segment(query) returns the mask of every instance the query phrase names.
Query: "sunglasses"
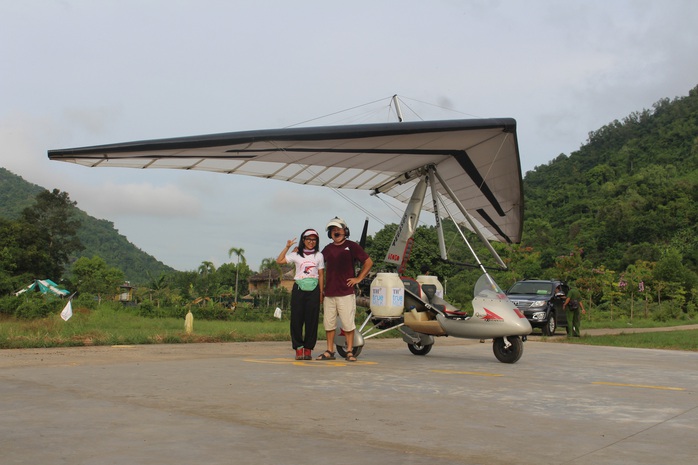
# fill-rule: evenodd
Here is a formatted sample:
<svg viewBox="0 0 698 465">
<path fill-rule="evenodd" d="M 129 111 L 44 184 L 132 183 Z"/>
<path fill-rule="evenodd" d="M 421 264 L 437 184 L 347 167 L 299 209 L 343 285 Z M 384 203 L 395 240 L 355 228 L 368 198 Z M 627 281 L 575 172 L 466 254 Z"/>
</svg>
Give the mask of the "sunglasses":
<svg viewBox="0 0 698 465">
<path fill-rule="evenodd" d="M 316 238 L 311 238 L 307 237 L 303 239 L 306 241 L 317 242 L 318 239 Z"/>
</svg>

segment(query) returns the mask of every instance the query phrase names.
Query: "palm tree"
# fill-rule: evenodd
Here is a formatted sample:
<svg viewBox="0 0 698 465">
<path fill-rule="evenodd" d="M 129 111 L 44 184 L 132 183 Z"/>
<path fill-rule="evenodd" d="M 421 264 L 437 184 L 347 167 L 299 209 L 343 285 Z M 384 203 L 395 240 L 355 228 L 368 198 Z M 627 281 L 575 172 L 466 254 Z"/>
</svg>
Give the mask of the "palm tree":
<svg viewBox="0 0 698 465">
<path fill-rule="evenodd" d="M 240 258 L 244 264 L 246 260 L 244 256 L 244 249 L 232 247 L 228 252 L 230 259 L 234 253 L 237 257 L 236 272 L 235 289 L 235 293 L 234 304 L 237 308 L 238 296 L 238 288 L 239 266 Z"/>
<path fill-rule="evenodd" d="M 167 276 L 162 272 L 158 278 L 153 278 L 150 272 L 146 271 L 146 275 L 149 280 L 149 288 L 150 300 L 154 299 L 153 298 L 153 294 L 154 292 L 157 304 L 158 309 L 160 306 L 160 301 L 164 298 L 169 286 L 168 287 Z"/>
<path fill-rule="evenodd" d="M 216 267 L 212 262 L 208 261 L 203 261 L 199 267 L 198 272 L 201 278 L 198 280 L 200 284 L 200 288 L 204 294 L 202 297 L 211 297 L 211 291 L 212 279 L 216 271 Z"/>
<path fill-rule="evenodd" d="M 265 258 L 262 262 L 260 268 L 260 272 L 267 270 L 268 272 L 268 289 L 267 302 L 267 306 L 269 306 L 269 297 L 271 293 L 271 288 L 272 270 L 276 270 L 279 272 L 279 276 L 281 276 L 281 266 L 277 263 L 275 258 L 271 257 L 272 258 Z"/>
<path fill-rule="evenodd" d="M 216 270 L 215 266 L 212 262 L 208 261 L 203 261 L 201 265 L 199 266 L 198 270 L 199 274 L 205 277 L 215 272 Z"/>
</svg>

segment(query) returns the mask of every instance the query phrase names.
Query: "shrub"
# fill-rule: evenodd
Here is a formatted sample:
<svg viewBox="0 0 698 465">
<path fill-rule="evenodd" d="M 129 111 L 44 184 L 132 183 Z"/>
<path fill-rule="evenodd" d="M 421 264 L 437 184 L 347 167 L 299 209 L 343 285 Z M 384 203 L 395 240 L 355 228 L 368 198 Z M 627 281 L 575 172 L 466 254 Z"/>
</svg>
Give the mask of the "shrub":
<svg viewBox="0 0 698 465">
<path fill-rule="evenodd" d="M 51 314 L 60 312 L 67 301 L 52 297 L 38 294 L 30 295 L 24 298 L 20 297 L 20 304 L 15 310 L 14 315 L 18 318 L 26 319 L 43 318 Z"/>
<path fill-rule="evenodd" d="M 137 314 L 144 317 L 148 317 L 152 318 L 156 317 L 156 307 L 152 300 L 145 300 L 140 302 L 137 306 Z"/>
<path fill-rule="evenodd" d="M 91 310 L 95 310 L 99 304 L 99 300 L 97 296 L 89 293 L 79 293 L 73 298 L 72 303 L 73 307 L 77 307 L 84 308 Z"/>
<path fill-rule="evenodd" d="M 7 296 L 0 298 L 0 314 L 13 315 L 15 314 L 16 310 L 23 301 L 23 298 L 12 295 L 11 296 Z"/>
<path fill-rule="evenodd" d="M 656 321 L 664 322 L 674 320 L 684 319 L 686 316 L 683 312 L 680 306 L 671 301 L 662 302 L 661 307 L 656 310 L 652 313 L 652 319 Z"/>
<path fill-rule="evenodd" d="M 191 310 L 192 314 L 197 318 L 207 320 L 215 320 L 226 321 L 231 320 L 232 314 L 230 310 L 219 304 L 207 306 L 201 307 L 192 307 Z"/>
</svg>

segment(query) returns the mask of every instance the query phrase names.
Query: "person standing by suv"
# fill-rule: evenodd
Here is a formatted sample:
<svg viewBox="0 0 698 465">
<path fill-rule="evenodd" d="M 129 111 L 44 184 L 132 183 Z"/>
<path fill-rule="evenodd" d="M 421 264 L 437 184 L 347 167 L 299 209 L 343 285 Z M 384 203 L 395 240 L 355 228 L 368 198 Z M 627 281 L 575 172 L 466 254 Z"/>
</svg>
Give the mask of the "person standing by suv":
<svg viewBox="0 0 698 465">
<path fill-rule="evenodd" d="M 582 315 L 586 313 L 583 304 L 581 295 L 579 291 L 576 287 L 571 287 L 563 304 L 563 310 L 566 310 L 567 320 L 567 337 L 580 337 L 580 324 L 581 320 L 580 307 Z"/>
</svg>

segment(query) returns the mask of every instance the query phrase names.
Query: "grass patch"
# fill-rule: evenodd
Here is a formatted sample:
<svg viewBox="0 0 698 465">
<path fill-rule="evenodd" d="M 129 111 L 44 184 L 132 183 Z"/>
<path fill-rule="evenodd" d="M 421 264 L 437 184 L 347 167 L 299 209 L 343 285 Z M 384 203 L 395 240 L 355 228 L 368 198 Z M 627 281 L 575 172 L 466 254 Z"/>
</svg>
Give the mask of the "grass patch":
<svg viewBox="0 0 698 465">
<path fill-rule="evenodd" d="M 600 329 L 609 328 L 614 329 L 637 328 L 659 328 L 694 324 L 698 323 L 695 319 L 679 319 L 663 321 L 660 321 L 648 318 L 636 318 L 631 321 L 624 319 L 591 321 L 585 320 L 583 316 L 581 323 L 582 330 L 587 329 Z"/>
<path fill-rule="evenodd" d="M 698 331 L 694 330 L 680 330 L 678 331 L 648 332 L 642 333 L 624 333 L 613 335 L 590 336 L 586 335 L 580 338 L 564 339 L 560 340 L 560 342 L 579 344 L 603 346 L 638 348 L 660 349 L 694 351 L 698 351 Z"/>
<path fill-rule="evenodd" d="M 193 333 L 189 334 L 185 332 L 183 319 L 169 318 L 147 318 L 105 307 L 94 311 L 83 309 L 75 310 L 72 318 L 66 322 L 56 315 L 35 319 L 21 319 L 5 316 L 0 319 L 0 349 L 17 348 L 56 347 L 111 345 L 175 343 L 275 341 L 290 341 L 288 321 L 267 321 L 259 322 L 195 320 Z M 325 336 L 321 328 L 320 335 Z"/>
<path fill-rule="evenodd" d="M 0 314 L 0 349 L 22 348 L 115 345 L 234 342 L 275 341 L 290 341 L 289 320 L 249 321 L 227 321 L 195 319 L 193 332 L 189 334 L 184 331 L 184 319 L 172 318 L 153 318 L 140 316 L 117 307 L 103 306 L 95 310 L 74 307 L 74 316 L 66 322 L 57 314 L 35 319 L 18 318 Z M 627 333 L 618 335 L 590 336 L 572 339 L 562 338 L 555 341 L 582 344 L 696 351 L 698 347 L 698 331 L 671 331 L 669 332 Z M 689 324 L 693 321 L 680 320 L 669 322 L 659 322 L 651 320 L 634 320 L 632 327 L 662 327 Z M 582 323 L 583 329 L 598 328 L 630 328 L 629 323 L 622 321 L 608 322 Z M 318 333 L 318 339 L 325 339 L 325 334 L 321 324 Z M 391 332 L 378 337 L 397 337 L 397 333 Z"/>
</svg>

